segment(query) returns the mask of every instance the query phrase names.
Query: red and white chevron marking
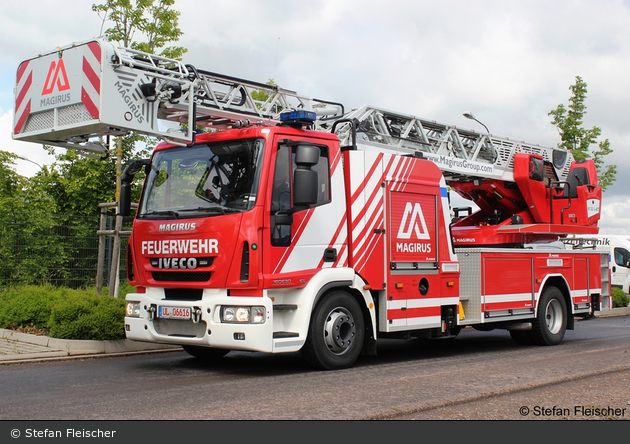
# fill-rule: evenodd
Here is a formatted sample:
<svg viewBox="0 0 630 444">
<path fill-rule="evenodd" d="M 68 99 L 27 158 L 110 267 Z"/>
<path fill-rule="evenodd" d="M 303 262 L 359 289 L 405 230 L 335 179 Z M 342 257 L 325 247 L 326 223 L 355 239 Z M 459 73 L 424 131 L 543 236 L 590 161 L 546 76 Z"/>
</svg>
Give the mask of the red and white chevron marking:
<svg viewBox="0 0 630 444">
<path fill-rule="evenodd" d="M 100 45 L 96 42 L 91 42 L 85 45 L 82 68 L 83 72 L 83 77 L 81 93 L 81 100 L 86 107 L 93 119 L 98 119 L 100 115 L 100 84 L 101 62 L 101 50 Z"/>
<path fill-rule="evenodd" d="M 31 111 L 31 98 L 27 97 L 33 81 L 33 74 L 30 61 L 25 61 L 18 67 L 16 82 L 16 99 L 14 112 L 16 117 L 15 121 L 14 134 L 19 134 L 23 127 Z"/>
<path fill-rule="evenodd" d="M 405 187 L 412 170 L 413 160 L 402 156 L 384 156 L 381 152 L 365 169 L 369 168 L 365 175 L 359 182 L 352 185 L 351 194 L 351 202 L 353 209 L 353 219 L 351 223 L 352 238 L 355 246 L 353 254 L 355 268 L 360 274 L 369 261 L 380 240 L 378 236 L 367 236 L 377 228 L 382 229 L 384 224 L 384 213 L 382 189 L 382 182 L 387 179 L 398 183 L 393 190 L 402 191 Z"/>
</svg>

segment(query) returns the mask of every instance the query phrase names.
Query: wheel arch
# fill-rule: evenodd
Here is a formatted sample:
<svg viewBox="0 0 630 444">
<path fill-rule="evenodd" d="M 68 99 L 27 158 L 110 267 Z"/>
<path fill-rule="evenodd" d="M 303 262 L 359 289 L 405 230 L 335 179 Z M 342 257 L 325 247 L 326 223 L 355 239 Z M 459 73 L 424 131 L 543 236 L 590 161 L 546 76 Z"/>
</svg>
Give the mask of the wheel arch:
<svg viewBox="0 0 630 444">
<path fill-rule="evenodd" d="M 328 282 L 319 289 L 313 301 L 311 309 L 311 319 L 316 306 L 328 295 L 336 291 L 345 291 L 357 301 L 362 311 L 365 325 L 364 353 L 369 354 L 375 354 L 375 343 L 377 338 L 376 307 L 372 294 L 363 288 L 366 284 L 361 277 L 355 274 L 353 280 L 340 280 Z"/>
<path fill-rule="evenodd" d="M 536 313 L 538 312 L 540 299 L 543 292 L 550 287 L 555 287 L 562 293 L 567 309 L 567 330 L 574 330 L 574 325 L 573 304 L 571 298 L 571 294 L 569 285 L 563 275 L 549 275 L 544 280 L 537 295 L 536 308 Z"/>
</svg>

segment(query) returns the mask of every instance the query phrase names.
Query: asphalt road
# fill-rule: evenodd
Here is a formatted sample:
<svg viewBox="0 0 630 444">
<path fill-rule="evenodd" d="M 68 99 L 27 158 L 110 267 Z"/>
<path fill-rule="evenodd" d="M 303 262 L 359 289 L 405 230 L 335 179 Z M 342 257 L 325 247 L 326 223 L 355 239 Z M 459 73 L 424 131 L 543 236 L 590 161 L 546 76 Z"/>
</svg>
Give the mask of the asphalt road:
<svg viewBox="0 0 630 444">
<path fill-rule="evenodd" d="M 630 419 L 630 409 L 627 382 L 630 369 L 630 317 L 588 319 L 576 323 L 576 330 L 568 332 L 562 344 L 553 347 L 517 346 L 505 331 L 482 332 L 466 329 L 454 340 L 381 341 L 378 357 L 361 357 L 354 368 L 332 372 L 311 371 L 297 354 L 277 355 L 232 352 L 216 365 L 205 365 L 181 352 L 0 366 L 0 420 L 296 420 L 427 419 L 558 419 L 560 415 L 535 415 L 555 406 L 564 409 L 585 406 L 626 410 L 624 414 L 603 419 Z M 597 417 L 570 414 L 565 419 L 601 419 Z M 530 408 L 530 414 L 523 415 L 522 407 Z M 611 397 L 617 390 L 622 394 Z"/>
</svg>

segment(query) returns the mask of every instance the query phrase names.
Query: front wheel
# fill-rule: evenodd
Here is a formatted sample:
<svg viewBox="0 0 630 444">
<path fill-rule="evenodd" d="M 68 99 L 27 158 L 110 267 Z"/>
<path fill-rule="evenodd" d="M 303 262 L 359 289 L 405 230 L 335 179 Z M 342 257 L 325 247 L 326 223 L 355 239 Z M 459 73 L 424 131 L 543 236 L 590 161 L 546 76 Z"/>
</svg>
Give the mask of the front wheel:
<svg viewBox="0 0 630 444">
<path fill-rule="evenodd" d="M 567 307 L 563 295 L 559 289 L 555 287 L 548 287 L 542 294 L 539 301 L 537 317 L 532 324 L 532 329 L 529 336 L 534 344 L 541 345 L 556 345 L 561 342 L 565 334 L 567 326 Z"/>
<path fill-rule="evenodd" d="M 352 366 L 360 354 L 363 345 L 364 335 L 364 321 L 361 308 L 356 300 L 346 292 L 338 291 L 327 296 L 317 304 L 312 316 L 307 339 L 301 353 L 308 363 L 316 368 L 329 370 L 347 368 Z"/>
</svg>

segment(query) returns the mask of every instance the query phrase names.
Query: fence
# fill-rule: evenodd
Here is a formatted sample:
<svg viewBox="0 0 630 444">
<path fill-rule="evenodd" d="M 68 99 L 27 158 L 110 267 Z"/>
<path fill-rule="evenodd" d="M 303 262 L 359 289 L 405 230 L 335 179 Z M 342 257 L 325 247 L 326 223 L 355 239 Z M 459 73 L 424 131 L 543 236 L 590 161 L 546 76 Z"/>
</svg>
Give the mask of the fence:
<svg viewBox="0 0 630 444">
<path fill-rule="evenodd" d="M 112 236 L 105 236 L 102 242 L 104 265 L 101 280 L 97 282 L 99 251 L 99 230 L 115 230 L 116 215 L 111 210 L 104 209 L 103 228 L 99 223 L 99 216 L 82 216 L 0 211 L 0 287 L 23 284 L 41 284 L 46 283 L 73 288 L 92 286 L 101 287 L 117 280 L 110 277 L 112 251 L 116 245 Z M 118 273 L 120 281 L 126 279 L 126 242 L 120 242 L 120 264 Z"/>
</svg>

